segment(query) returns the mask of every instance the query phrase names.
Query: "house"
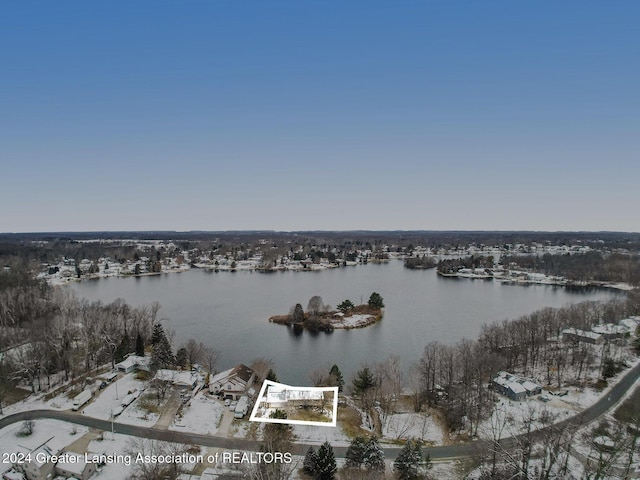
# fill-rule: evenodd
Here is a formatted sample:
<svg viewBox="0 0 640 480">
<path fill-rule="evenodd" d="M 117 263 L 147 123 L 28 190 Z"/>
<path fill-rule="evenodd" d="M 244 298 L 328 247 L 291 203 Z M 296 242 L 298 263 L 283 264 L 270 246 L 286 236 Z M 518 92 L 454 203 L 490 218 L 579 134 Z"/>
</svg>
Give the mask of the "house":
<svg viewBox="0 0 640 480">
<path fill-rule="evenodd" d="M 638 327 L 640 326 L 640 317 L 630 317 L 619 321 L 619 325 L 627 328 L 628 332 L 633 335 Z"/>
<path fill-rule="evenodd" d="M 628 329 L 622 325 L 616 325 L 609 323 L 606 324 L 598 325 L 592 328 L 592 331 L 603 336 L 605 340 L 609 340 L 623 338 L 628 333 Z"/>
<path fill-rule="evenodd" d="M 55 467 L 55 473 L 66 478 L 72 477 L 81 480 L 88 480 L 96 471 L 96 464 L 91 462 L 87 463 L 85 460 L 84 455 L 80 455 L 73 453 L 63 452 Z"/>
<path fill-rule="evenodd" d="M 586 331 L 574 328 L 570 328 L 562 330 L 561 334 L 563 342 L 570 342 L 570 341 L 587 343 L 592 344 L 601 344 L 604 342 L 604 338 L 601 334 L 590 331 Z"/>
<path fill-rule="evenodd" d="M 151 357 L 145 357 L 134 355 L 130 355 L 119 363 L 115 365 L 115 370 L 121 372 L 125 373 L 129 373 L 135 370 L 141 370 L 150 371 Z"/>
<path fill-rule="evenodd" d="M 24 450 L 25 455 L 29 453 L 31 454 L 27 457 L 26 456 L 24 462 L 13 465 L 15 467 L 23 472 L 27 480 L 50 480 L 53 476 L 55 465 L 51 460 L 53 456 L 58 454 L 45 444 L 33 450 L 34 451 Z"/>
<path fill-rule="evenodd" d="M 265 400 L 269 408 L 277 408 L 308 405 L 320 404 L 324 403 L 325 399 L 323 391 L 307 389 L 297 389 L 281 385 L 268 385 L 266 393 Z"/>
<path fill-rule="evenodd" d="M 202 379 L 198 373 L 194 371 L 182 371 L 166 369 L 161 369 L 157 371 L 154 380 L 165 381 L 182 390 L 193 390 Z"/>
<path fill-rule="evenodd" d="M 492 388 L 501 394 L 507 396 L 513 400 L 520 401 L 530 396 L 540 394 L 542 390 L 541 386 L 530 380 L 504 371 L 499 371 L 492 381 Z"/>
<path fill-rule="evenodd" d="M 243 364 L 239 364 L 231 369 L 219 373 L 210 379 L 209 389 L 211 394 L 223 394 L 225 398 L 229 398 L 237 400 L 250 389 L 255 379 L 255 374 L 252 369 Z"/>
</svg>

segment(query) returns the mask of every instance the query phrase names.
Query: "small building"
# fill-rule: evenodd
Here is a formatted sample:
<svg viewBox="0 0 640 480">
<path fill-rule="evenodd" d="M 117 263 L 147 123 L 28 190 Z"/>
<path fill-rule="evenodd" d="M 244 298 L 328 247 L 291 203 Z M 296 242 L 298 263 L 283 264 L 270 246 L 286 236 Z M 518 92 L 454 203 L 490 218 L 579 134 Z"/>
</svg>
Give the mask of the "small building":
<svg viewBox="0 0 640 480">
<path fill-rule="evenodd" d="M 154 379 L 157 380 L 167 382 L 180 389 L 185 390 L 193 390 L 200 381 L 202 380 L 200 375 L 194 371 L 182 371 L 165 369 L 158 370 Z"/>
<path fill-rule="evenodd" d="M 492 381 L 491 387 L 499 393 L 508 397 L 513 400 L 520 401 L 530 396 L 540 394 L 542 391 L 542 387 L 529 379 L 512 374 L 504 371 L 499 371 Z"/>
<path fill-rule="evenodd" d="M 634 334 L 636 330 L 640 325 L 640 317 L 630 317 L 619 321 L 619 325 L 627 328 L 630 334 Z"/>
<path fill-rule="evenodd" d="M 130 355 L 122 361 L 115 365 L 115 370 L 119 372 L 125 373 L 129 373 L 135 370 L 139 370 L 150 371 L 151 357 L 145 357 L 134 355 Z"/>
<path fill-rule="evenodd" d="M 62 458 L 56 463 L 55 470 L 56 474 L 60 475 L 66 478 L 72 477 L 81 480 L 88 480 L 96 471 L 96 463 L 86 463 L 83 455 L 73 453 L 65 452 L 61 454 Z"/>
<path fill-rule="evenodd" d="M 570 328 L 562 330 L 561 334 L 563 342 L 580 342 L 592 344 L 601 344 L 604 342 L 604 338 L 601 334 L 590 331 L 586 331 L 574 328 Z"/>
<path fill-rule="evenodd" d="M 623 325 L 616 325 L 609 323 L 606 324 L 598 325 L 592 328 L 592 331 L 603 336 L 605 340 L 610 340 L 622 338 L 630 331 Z"/>
<path fill-rule="evenodd" d="M 25 454 L 30 453 L 29 461 L 25 460 L 23 463 L 15 464 L 14 466 L 23 472 L 27 480 L 50 480 L 53 476 L 55 465 L 51 460 L 52 456 L 57 455 L 57 452 L 53 451 L 48 445 L 43 445 L 30 452 L 27 450 L 24 451 Z"/>
<path fill-rule="evenodd" d="M 211 394 L 223 394 L 225 398 L 229 398 L 237 401 L 252 385 L 255 379 L 255 374 L 252 369 L 243 364 L 239 364 L 231 369 L 219 373 L 210 379 L 209 388 Z"/>
<path fill-rule="evenodd" d="M 266 393 L 265 400 L 269 408 L 293 407 L 309 405 L 318 405 L 324 403 L 325 399 L 323 390 L 299 389 L 282 385 L 268 385 Z"/>
</svg>

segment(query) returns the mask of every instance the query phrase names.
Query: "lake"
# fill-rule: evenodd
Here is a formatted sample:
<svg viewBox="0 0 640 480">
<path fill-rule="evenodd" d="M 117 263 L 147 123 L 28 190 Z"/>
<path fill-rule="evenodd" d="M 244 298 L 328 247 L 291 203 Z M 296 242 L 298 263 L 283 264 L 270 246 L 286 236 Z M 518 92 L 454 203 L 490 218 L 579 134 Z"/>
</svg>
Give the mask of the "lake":
<svg viewBox="0 0 640 480">
<path fill-rule="evenodd" d="M 526 286 L 504 285 L 493 281 L 438 277 L 435 270 L 406 270 L 400 260 L 384 264 L 372 264 L 319 271 L 262 273 L 246 271 L 218 272 L 195 269 L 186 272 L 131 278 L 111 278 L 78 282 L 70 286 L 78 295 L 92 301 L 100 300 L 108 303 L 120 297 L 135 306 L 158 301 L 162 307 L 159 314 L 167 330 L 175 331 L 174 350 L 191 337 L 221 351 L 218 369 L 223 370 L 241 362 L 248 364 L 256 357 L 272 358 L 280 381 L 289 384 L 310 385 L 309 372 L 320 367 L 338 364 L 347 382 L 365 362 L 373 363 L 391 354 L 399 355 L 405 367 L 418 360 L 426 343 L 436 341 L 451 344 L 463 338 L 476 339 L 483 324 L 496 320 L 513 319 L 547 306 L 558 307 L 587 300 L 607 300 L 618 293 L 600 289 L 571 290 L 560 287 L 537 285 Z M 355 303 L 365 303 L 374 290 L 383 296 L 386 307 L 383 320 L 364 329 L 339 330 L 329 333 L 295 335 L 289 327 L 268 323 L 269 316 L 286 313 L 298 302 L 306 309 L 308 299 L 317 294 L 333 308 L 347 297 Z"/>
</svg>

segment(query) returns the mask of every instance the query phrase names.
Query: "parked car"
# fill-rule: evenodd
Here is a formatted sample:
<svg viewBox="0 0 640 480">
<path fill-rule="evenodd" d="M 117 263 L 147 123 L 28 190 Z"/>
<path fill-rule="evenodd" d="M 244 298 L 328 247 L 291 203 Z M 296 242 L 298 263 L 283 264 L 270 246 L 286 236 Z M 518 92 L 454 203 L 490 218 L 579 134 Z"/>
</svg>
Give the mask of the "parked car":
<svg viewBox="0 0 640 480">
<path fill-rule="evenodd" d="M 230 403 L 229 408 L 230 411 L 235 411 L 236 406 L 238 402 L 234 400 Z"/>
<path fill-rule="evenodd" d="M 226 400 L 225 398 L 224 405 L 224 406 L 228 407 L 230 405 L 231 401 L 228 397 Z"/>
</svg>

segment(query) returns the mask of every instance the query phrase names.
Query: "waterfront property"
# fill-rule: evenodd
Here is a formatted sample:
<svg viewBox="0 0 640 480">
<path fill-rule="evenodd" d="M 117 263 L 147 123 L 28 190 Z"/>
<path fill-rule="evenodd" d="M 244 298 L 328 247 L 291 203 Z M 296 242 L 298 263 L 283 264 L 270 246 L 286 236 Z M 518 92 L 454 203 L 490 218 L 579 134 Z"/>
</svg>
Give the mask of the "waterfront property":
<svg viewBox="0 0 640 480">
<path fill-rule="evenodd" d="M 573 328 L 564 329 L 561 333 L 563 342 L 567 342 L 571 341 L 576 342 L 580 342 L 592 344 L 602 344 L 604 341 L 604 337 L 600 333 L 596 333 L 592 331 L 587 331 L 579 329 Z"/>
<path fill-rule="evenodd" d="M 243 364 L 239 364 L 232 368 L 217 374 L 210 380 L 209 389 L 211 394 L 222 394 L 225 398 L 229 398 L 233 400 L 237 400 L 251 388 L 255 379 L 255 374 L 252 369 Z"/>
<path fill-rule="evenodd" d="M 506 396 L 513 400 L 520 401 L 530 396 L 540 394 L 542 391 L 542 387 L 536 383 L 529 379 L 503 371 L 499 371 L 492 381 L 492 388 L 501 394 Z"/>
<path fill-rule="evenodd" d="M 150 357 L 145 357 L 134 355 L 130 355 L 122 361 L 115 365 L 115 369 L 120 372 L 125 373 L 129 373 L 135 370 L 141 370 L 150 371 L 151 359 Z"/>
</svg>

